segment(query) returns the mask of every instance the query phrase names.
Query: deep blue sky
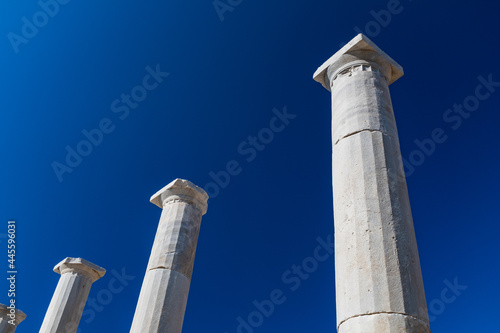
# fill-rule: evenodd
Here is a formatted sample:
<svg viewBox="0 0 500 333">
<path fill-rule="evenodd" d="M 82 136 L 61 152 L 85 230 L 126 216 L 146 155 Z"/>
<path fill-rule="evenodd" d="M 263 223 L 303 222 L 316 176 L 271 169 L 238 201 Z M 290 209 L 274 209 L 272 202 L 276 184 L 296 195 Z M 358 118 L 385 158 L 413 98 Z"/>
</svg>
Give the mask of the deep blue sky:
<svg viewBox="0 0 500 333">
<path fill-rule="evenodd" d="M 311 78 L 315 69 L 361 30 L 404 68 L 406 74 L 390 87 L 404 158 L 419 162 L 407 179 L 428 303 L 432 303 L 432 332 L 497 332 L 499 231 L 498 197 L 500 152 L 498 136 L 500 87 L 478 88 L 484 99 L 473 106 L 479 76 L 500 83 L 498 1 L 444 1 L 402 0 L 397 7 L 393 1 L 232 1 L 231 10 L 218 15 L 211 1 L 70 1 L 44 23 L 37 1 L 4 1 L 0 6 L 1 55 L 0 78 L 1 205 L 0 238 L 5 272 L 7 264 L 6 236 L 8 219 L 17 220 L 17 303 L 28 316 L 16 332 L 37 333 L 59 278 L 51 268 L 66 256 L 81 257 L 108 269 L 107 275 L 93 285 L 90 298 L 104 297 L 115 271 L 134 277 L 91 319 L 86 315 L 80 324 L 81 332 L 125 332 L 129 330 L 161 210 L 149 202 L 149 197 L 176 177 L 185 178 L 203 187 L 233 159 L 243 169 L 209 201 L 208 213 L 203 218 L 183 333 L 235 333 L 239 316 L 246 319 L 256 309 L 252 302 L 266 300 L 274 289 L 282 290 L 286 299 L 254 332 L 332 332 L 336 331 L 333 256 L 323 262 L 297 288 L 281 276 L 313 254 L 318 238 L 327 239 L 333 232 L 331 177 L 330 94 Z M 74 150 L 85 137 L 82 131 L 98 128 L 101 122 L 113 129 L 59 181 L 52 163 L 65 163 L 67 145 Z M 237 147 L 268 126 L 274 112 L 285 110 L 296 117 L 254 156 L 240 153 Z M 122 102 L 111 103 L 141 84 L 149 68 L 166 73 L 157 86 L 127 114 Z M 428 139 L 440 127 L 448 139 L 428 155 L 422 155 L 415 141 Z M 447 109 L 466 100 L 474 110 L 463 119 Z M 449 303 L 442 302 L 442 294 L 452 297 L 444 281 L 455 284 L 468 286 Z M 373 14 L 389 7 L 395 12 L 384 26 L 375 22 Z M 25 16 L 32 23 L 34 14 L 40 26 L 37 32 L 24 29 L 29 38 L 21 39 Z M 8 302 L 6 280 L 0 284 L 0 303 Z"/>
</svg>

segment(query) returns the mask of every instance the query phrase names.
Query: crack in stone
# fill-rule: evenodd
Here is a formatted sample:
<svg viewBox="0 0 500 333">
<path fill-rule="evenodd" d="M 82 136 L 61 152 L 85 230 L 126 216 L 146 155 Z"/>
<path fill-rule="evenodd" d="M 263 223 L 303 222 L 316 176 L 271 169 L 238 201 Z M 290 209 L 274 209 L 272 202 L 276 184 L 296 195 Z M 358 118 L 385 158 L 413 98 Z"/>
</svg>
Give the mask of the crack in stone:
<svg viewBox="0 0 500 333">
<path fill-rule="evenodd" d="M 428 323 L 427 323 L 421 319 L 415 316 L 407 314 L 395 312 L 374 312 L 372 313 L 355 315 L 343 320 L 339 323 L 337 327 L 337 331 L 340 331 L 340 326 L 344 323 L 350 319 L 358 317 L 374 315 L 383 314 L 396 315 L 400 315 L 413 318 L 414 319 L 420 322 L 426 327 L 430 330 Z"/>
<path fill-rule="evenodd" d="M 376 130 L 364 129 L 362 130 L 356 131 L 346 135 L 337 140 L 334 145 L 336 145 L 342 140 L 349 137 L 354 135 L 365 131 L 370 132 L 379 132 L 391 138 L 393 138 L 393 136 L 380 130 Z"/>
</svg>

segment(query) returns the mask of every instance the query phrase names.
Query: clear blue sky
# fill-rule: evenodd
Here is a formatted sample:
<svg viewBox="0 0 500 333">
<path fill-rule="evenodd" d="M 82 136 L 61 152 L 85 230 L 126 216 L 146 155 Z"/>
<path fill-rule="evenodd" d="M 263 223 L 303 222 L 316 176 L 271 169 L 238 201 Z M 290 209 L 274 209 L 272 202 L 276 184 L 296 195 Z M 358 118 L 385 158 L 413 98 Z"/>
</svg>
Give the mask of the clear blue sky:
<svg viewBox="0 0 500 333">
<path fill-rule="evenodd" d="M 497 332 L 500 221 L 498 212 L 500 92 L 498 1 L 279 1 L 221 0 L 216 10 L 212 1 L 62 1 L 58 8 L 33 1 L 3 1 L 0 7 L 0 74 L 1 210 L 0 228 L 1 268 L 7 271 L 7 220 L 17 221 L 17 304 L 28 316 L 16 332 L 37 333 L 59 278 L 51 269 L 66 256 L 81 257 L 108 269 L 107 274 L 94 284 L 89 297 L 97 300 L 93 308 L 88 305 L 80 326 L 82 332 L 129 332 L 161 210 L 148 202 L 151 195 L 178 176 L 204 187 L 233 160 L 239 164 L 239 173 L 230 177 L 229 183 L 211 187 L 208 212 L 203 219 L 183 332 L 236 333 L 239 317 L 253 320 L 255 333 L 334 332 L 336 324 L 333 256 L 318 264 L 309 275 L 299 278 L 288 271 L 312 256 L 320 238 L 326 242 L 333 232 L 330 124 L 330 94 L 311 78 L 316 69 L 360 30 L 405 68 L 405 75 L 390 87 L 404 159 L 408 160 L 408 184 L 427 298 L 431 311 L 433 332 Z M 274 289 L 283 291 L 282 302 L 260 324 L 254 301 L 268 300 Z M 265 130 L 277 112 L 283 116 L 285 108 L 288 116 L 276 132 Z M 433 131 L 440 128 L 446 136 L 445 142 L 429 144 Z M 0 303 L 8 303 L 6 279 L 0 285 Z M 255 148 L 251 148 L 251 137 L 262 134 Z M 452 292 L 446 284 L 465 286 Z M 428 143 L 421 149 L 415 140 Z M 79 158 L 68 150 L 87 155 Z M 90 135 L 94 143 L 84 143 Z"/>
</svg>

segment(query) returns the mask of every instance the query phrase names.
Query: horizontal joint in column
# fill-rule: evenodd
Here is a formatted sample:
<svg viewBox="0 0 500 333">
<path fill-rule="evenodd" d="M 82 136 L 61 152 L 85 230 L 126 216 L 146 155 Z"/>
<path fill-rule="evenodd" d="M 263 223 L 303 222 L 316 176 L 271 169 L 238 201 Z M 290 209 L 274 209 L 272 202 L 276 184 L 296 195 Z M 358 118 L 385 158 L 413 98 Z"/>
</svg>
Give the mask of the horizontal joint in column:
<svg viewBox="0 0 500 333">
<path fill-rule="evenodd" d="M 363 132 L 379 132 L 391 138 L 395 138 L 393 136 L 385 132 L 380 130 L 364 129 L 362 130 L 356 131 L 346 135 L 340 138 L 336 141 L 334 145 L 338 144 L 340 141 L 344 139 Z"/>
</svg>

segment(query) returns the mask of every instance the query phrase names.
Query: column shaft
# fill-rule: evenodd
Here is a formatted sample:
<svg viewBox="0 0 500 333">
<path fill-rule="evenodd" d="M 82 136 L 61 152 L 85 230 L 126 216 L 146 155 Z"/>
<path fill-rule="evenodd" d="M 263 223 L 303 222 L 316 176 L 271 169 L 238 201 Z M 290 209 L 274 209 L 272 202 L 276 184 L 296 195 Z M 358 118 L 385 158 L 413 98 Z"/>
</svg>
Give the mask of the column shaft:
<svg viewBox="0 0 500 333">
<path fill-rule="evenodd" d="M 338 77 L 332 84 L 332 124 L 333 154 L 332 159 L 334 200 L 337 312 L 337 319 L 340 332 L 427 332 L 425 299 L 416 240 L 391 101 L 386 80 L 379 71 L 357 71 L 350 76 Z"/>
<path fill-rule="evenodd" d="M 97 266 L 79 258 L 67 258 L 54 268 L 54 271 L 61 274 L 61 276 L 51 301 L 39 333 L 71 333 L 76 332 L 92 285 L 95 281 L 104 275 L 105 270 Z"/>
<path fill-rule="evenodd" d="M 202 189 L 189 182 L 177 179 L 152 197 L 152 202 L 158 204 L 163 209 L 140 294 L 130 333 L 181 333 L 183 320 L 186 307 L 202 215 L 206 212 L 206 201 L 208 197 Z M 157 202 L 155 198 L 160 198 Z"/>
<path fill-rule="evenodd" d="M 359 35 L 334 56 L 321 70 L 324 76 L 320 81 L 332 91 L 332 159 L 335 235 L 335 256 L 337 327 L 339 333 L 430 333 L 422 276 L 409 199 L 400 150 L 397 130 L 388 85 L 402 75 L 402 69 L 366 37 Z"/>
</svg>

